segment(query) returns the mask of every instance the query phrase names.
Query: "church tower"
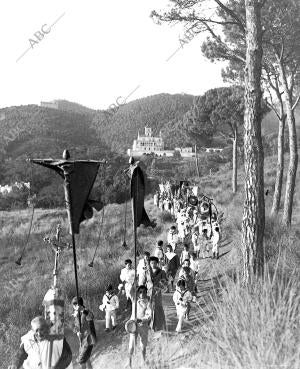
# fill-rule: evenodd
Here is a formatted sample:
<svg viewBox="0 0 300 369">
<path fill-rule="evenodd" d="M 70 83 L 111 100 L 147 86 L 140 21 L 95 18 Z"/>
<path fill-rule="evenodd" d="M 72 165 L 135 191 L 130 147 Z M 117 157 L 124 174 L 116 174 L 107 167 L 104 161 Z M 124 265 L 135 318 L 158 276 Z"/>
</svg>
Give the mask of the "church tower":
<svg viewBox="0 0 300 369">
<path fill-rule="evenodd" d="M 152 137 L 152 131 L 151 127 L 145 127 L 145 136 L 148 137 Z"/>
</svg>

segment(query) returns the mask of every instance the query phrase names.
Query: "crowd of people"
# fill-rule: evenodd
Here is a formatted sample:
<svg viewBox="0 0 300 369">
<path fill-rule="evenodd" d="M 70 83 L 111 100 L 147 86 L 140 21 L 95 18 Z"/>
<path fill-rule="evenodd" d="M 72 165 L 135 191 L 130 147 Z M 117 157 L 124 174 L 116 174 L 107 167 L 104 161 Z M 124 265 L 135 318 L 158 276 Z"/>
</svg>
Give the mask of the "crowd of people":
<svg viewBox="0 0 300 369">
<path fill-rule="evenodd" d="M 208 256 L 212 251 L 212 258 L 219 259 L 219 245 L 221 237 L 221 232 L 220 225 L 221 219 L 216 210 L 214 212 L 212 200 L 200 193 L 199 187 L 190 185 L 184 182 L 180 185 L 175 187 L 168 182 L 159 185 L 159 190 L 156 191 L 153 199 L 154 203 L 160 210 L 168 212 L 172 215 L 177 225 L 177 230 L 176 226 L 172 226 L 168 234 L 167 241 L 173 247 L 173 251 L 176 252 L 176 245 L 182 242 L 188 241 L 192 244 L 194 253 L 196 253 L 196 258 Z"/>
<path fill-rule="evenodd" d="M 102 299 L 99 309 L 105 313 L 105 332 L 116 331 L 120 301 L 124 295 L 125 309 L 130 317 L 125 327 L 129 335 L 129 367 L 131 367 L 136 338 L 139 337 L 143 360 L 146 360 L 146 350 L 148 342 L 148 333 L 151 328 L 154 332 L 166 330 L 166 322 L 163 304 L 162 293 L 172 293 L 173 301 L 176 308 L 178 322 L 175 330 L 178 334 L 182 332 L 184 322 L 190 319 L 191 303 L 196 302 L 197 292 L 197 283 L 201 275 L 201 259 L 209 257 L 219 259 L 220 227 L 218 217 L 211 210 L 211 205 L 206 201 L 196 201 L 198 197 L 188 191 L 174 194 L 169 186 L 163 186 L 154 196 L 154 203 L 162 210 L 170 212 L 175 220 L 166 235 L 166 248 L 162 239 L 158 241 L 152 253 L 146 250 L 138 263 L 135 270 L 131 259 L 126 259 L 120 274 L 120 282 L 118 286 L 108 285 Z M 22 366 L 26 369 L 37 369 L 44 368 L 49 358 L 49 351 L 51 345 L 51 367 L 57 369 L 72 368 L 72 351 L 65 338 L 53 340 L 49 334 L 49 324 L 44 317 L 38 316 L 31 321 L 31 330 L 21 338 L 21 345 L 9 369 L 18 369 Z M 79 339 L 80 345 L 79 354 L 77 360 L 81 368 L 91 368 L 90 358 L 97 339 L 93 313 L 85 306 L 82 298 L 74 297 L 72 301 L 73 310 L 74 330 Z"/>
</svg>

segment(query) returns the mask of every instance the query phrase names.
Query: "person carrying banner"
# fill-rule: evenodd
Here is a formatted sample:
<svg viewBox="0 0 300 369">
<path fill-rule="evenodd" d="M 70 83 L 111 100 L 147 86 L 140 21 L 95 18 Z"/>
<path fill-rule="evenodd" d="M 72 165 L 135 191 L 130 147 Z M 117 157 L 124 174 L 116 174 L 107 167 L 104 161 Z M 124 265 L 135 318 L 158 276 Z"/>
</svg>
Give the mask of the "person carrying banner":
<svg viewBox="0 0 300 369">
<path fill-rule="evenodd" d="M 96 332 L 94 322 L 94 317 L 93 313 L 84 306 L 83 300 L 80 296 L 77 300 L 77 296 L 72 299 L 73 310 L 74 309 L 73 315 L 74 319 L 74 333 L 76 333 L 79 339 L 80 343 L 79 355 L 77 361 L 80 365 L 82 369 L 91 368 L 90 358 L 93 348 L 97 341 Z M 81 324 L 79 322 L 79 316 L 80 318 Z M 80 325 L 82 330 L 80 332 Z"/>
<path fill-rule="evenodd" d="M 106 289 L 105 295 L 103 296 L 102 305 L 99 306 L 99 310 L 104 311 L 105 309 L 106 326 L 105 330 L 107 333 L 110 329 L 111 324 L 112 325 L 112 329 L 113 331 L 116 327 L 116 321 L 117 317 L 116 316 L 116 312 L 119 307 L 119 301 L 118 297 L 114 292 L 113 288 L 111 284 L 109 284 Z"/>
<path fill-rule="evenodd" d="M 140 344 L 142 351 L 142 355 L 144 363 L 146 359 L 146 350 L 148 342 L 149 323 L 151 319 L 152 315 L 152 309 L 150 300 L 147 294 L 147 287 L 142 285 L 138 287 L 137 292 L 137 314 L 136 316 L 133 308 L 131 319 L 136 321 L 137 325 L 136 326 L 136 333 L 130 333 L 129 344 L 129 368 L 133 367 L 132 366 L 132 357 L 134 350 L 136 336 L 140 338 Z"/>
<path fill-rule="evenodd" d="M 21 344 L 13 359 L 11 364 L 7 369 L 18 369 L 22 367 L 25 369 L 32 369 L 49 368 L 49 354 L 52 345 L 51 368 L 56 369 L 69 369 L 73 368 L 72 363 L 72 352 L 65 338 L 59 339 L 53 339 L 49 334 L 50 328 L 45 318 L 41 316 L 36 316 L 31 322 L 31 329 L 28 333 L 21 337 Z"/>
<path fill-rule="evenodd" d="M 155 331 L 159 331 L 165 329 L 166 325 L 165 316 L 162 303 L 162 290 L 166 288 L 167 284 L 167 279 L 166 274 L 163 270 L 158 267 L 158 258 L 153 255 L 150 259 L 150 264 L 152 275 L 151 273 L 152 282 L 152 286 L 148 289 L 148 293 L 151 299 L 152 307 L 153 312 L 152 313 L 151 328 Z"/>
</svg>

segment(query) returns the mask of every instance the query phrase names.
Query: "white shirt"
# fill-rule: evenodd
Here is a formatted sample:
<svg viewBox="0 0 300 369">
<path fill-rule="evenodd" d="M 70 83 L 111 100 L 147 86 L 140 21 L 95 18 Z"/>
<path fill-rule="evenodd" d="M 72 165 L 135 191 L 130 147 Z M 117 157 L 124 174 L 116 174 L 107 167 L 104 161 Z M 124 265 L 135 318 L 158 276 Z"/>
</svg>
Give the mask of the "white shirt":
<svg viewBox="0 0 300 369">
<path fill-rule="evenodd" d="M 197 245 L 198 244 L 198 240 L 199 234 L 197 233 L 193 233 L 192 236 L 192 241 L 193 245 Z"/>
<path fill-rule="evenodd" d="M 150 300 L 148 297 L 144 299 L 140 299 L 140 297 L 137 301 L 137 319 L 141 319 L 143 322 L 147 322 L 151 319 L 152 313 L 152 312 Z M 131 319 L 135 319 L 135 313 L 134 304 L 133 302 L 132 314 Z"/>
<path fill-rule="evenodd" d="M 118 296 L 114 295 L 109 295 L 105 294 L 103 297 L 102 303 L 99 307 L 100 310 L 104 310 L 105 307 L 106 311 L 113 311 L 119 308 L 119 301 Z"/>
<path fill-rule="evenodd" d="M 127 269 L 126 267 L 121 270 L 120 279 L 121 281 L 129 284 L 133 284 L 134 283 L 135 273 L 134 269 Z"/>
<path fill-rule="evenodd" d="M 144 258 L 142 259 L 140 259 L 137 267 L 137 273 L 139 276 L 144 274 L 147 270 L 148 268 L 148 264 L 147 266 L 146 262 Z"/>
<path fill-rule="evenodd" d="M 178 242 L 178 233 L 176 231 L 174 232 L 170 230 L 169 231 L 167 237 L 167 242 L 172 246 L 176 246 L 176 245 Z"/>
<path fill-rule="evenodd" d="M 162 249 L 163 248 L 159 248 L 157 247 L 154 252 L 154 256 L 158 258 L 159 260 L 162 259 L 163 259 L 164 255 L 164 253 Z"/>
<path fill-rule="evenodd" d="M 220 235 L 219 232 L 216 232 L 214 231 L 211 238 L 212 245 L 216 245 L 218 244 L 220 239 Z"/>
<path fill-rule="evenodd" d="M 47 366 L 50 347 L 50 341 L 48 340 L 36 341 L 34 335 L 34 331 L 29 331 L 27 334 L 21 337 L 21 341 L 24 346 L 24 350 L 28 355 L 27 359 L 24 361 L 23 366 L 24 369 L 39 369 L 49 367 Z M 59 360 L 61 356 L 63 349 L 63 339 L 59 340 L 54 340 L 52 348 L 52 366 L 54 367 Z"/>
<path fill-rule="evenodd" d="M 179 271 L 178 279 L 179 278 L 182 276 L 183 276 L 184 271 L 183 273 L 183 266 Z M 194 277 L 194 272 L 190 266 L 190 274 L 193 279 Z"/>
<path fill-rule="evenodd" d="M 177 288 L 173 296 L 173 300 L 175 304 L 177 311 L 182 312 L 180 313 L 185 313 L 187 306 L 188 302 L 191 302 L 193 298 L 193 297 L 190 291 L 186 290 L 182 292 L 178 289 Z"/>
</svg>

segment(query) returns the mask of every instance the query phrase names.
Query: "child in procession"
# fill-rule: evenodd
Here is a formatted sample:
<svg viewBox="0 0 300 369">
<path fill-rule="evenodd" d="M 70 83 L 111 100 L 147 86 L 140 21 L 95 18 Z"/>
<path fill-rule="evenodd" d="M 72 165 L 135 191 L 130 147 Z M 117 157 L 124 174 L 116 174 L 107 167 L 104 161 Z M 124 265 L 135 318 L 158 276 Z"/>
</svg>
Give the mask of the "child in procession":
<svg viewBox="0 0 300 369">
<path fill-rule="evenodd" d="M 119 301 L 118 297 L 114 292 L 113 288 L 111 284 L 109 284 L 106 289 L 105 295 L 103 296 L 102 305 L 98 306 L 101 311 L 105 311 L 106 326 L 105 331 L 107 332 L 109 331 L 111 326 L 113 331 L 116 327 L 116 314 L 117 310 L 119 307 Z"/>
<path fill-rule="evenodd" d="M 208 232 L 207 228 L 203 228 L 202 231 L 202 233 L 199 238 L 200 249 L 202 253 L 202 257 L 204 260 L 205 256 L 205 252 L 207 257 L 208 255 L 209 257 L 210 248 L 209 241 Z"/>
<path fill-rule="evenodd" d="M 72 303 L 74 310 L 73 314 L 74 320 L 74 333 L 76 333 L 79 339 L 80 343 L 79 355 L 77 361 L 82 369 L 91 368 L 90 358 L 93 348 L 97 341 L 96 332 L 94 322 L 94 315 L 90 310 L 86 308 L 81 297 L 75 297 L 72 299 Z"/>
<path fill-rule="evenodd" d="M 169 292 L 173 290 L 174 286 L 174 280 L 178 269 L 180 265 L 179 259 L 178 255 L 174 252 L 171 245 L 167 245 L 165 256 L 166 272 L 166 273 L 168 280 L 168 285 L 167 292 Z"/>
<path fill-rule="evenodd" d="M 118 286 L 119 290 L 122 290 L 124 286 L 124 288 L 127 300 L 125 311 L 126 311 L 130 308 L 132 304 L 133 292 L 133 286 L 135 278 L 135 272 L 132 266 L 132 262 L 130 259 L 126 259 L 125 262 L 125 266 L 126 267 L 121 270 L 120 279 L 122 283 Z"/>
<path fill-rule="evenodd" d="M 189 245 L 185 243 L 184 246 L 184 247 L 181 253 L 180 258 L 180 264 L 182 265 L 183 263 L 186 259 L 190 259 L 189 246 Z"/>
<path fill-rule="evenodd" d="M 219 227 L 215 227 L 213 230 L 212 239 L 211 237 L 212 247 L 212 258 L 214 258 L 218 259 L 219 257 L 219 250 L 220 236 Z"/>
<path fill-rule="evenodd" d="M 146 359 L 146 350 L 148 342 L 149 325 L 152 315 L 152 309 L 150 299 L 147 295 L 147 287 L 143 285 L 138 287 L 137 294 L 137 316 L 135 316 L 135 309 L 133 309 L 131 319 L 137 321 L 136 333 L 129 333 L 129 368 L 132 368 L 132 357 L 134 350 L 136 337 L 139 336 L 140 338 L 140 344 L 142 351 L 142 355 L 144 363 Z"/>
<path fill-rule="evenodd" d="M 175 252 L 177 244 L 178 244 L 179 240 L 178 233 L 175 226 L 171 226 L 170 230 L 169 231 L 167 236 L 167 240 L 168 244 L 172 246 L 173 251 Z"/>
<path fill-rule="evenodd" d="M 179 333 L 183 330 L 182 329 L 183 322 L 188 313 L 190 309 L 190 304 L 192 300 L 192 295 L 190 291 L 186 288 L 186 284 L 185 280 L 181 279 L 179 279 L 177 283 L 176 290 L 173 296 L 173 300 L 175 304 L 178 319 L 178 323 L 176 327 L 176 332 Z"/>
<path fill-rule="evenodd" d="M 190 273 L 190 268 L 186 267 L 184 267 L 183 270 L 183 275 L 178 279 L 185 281 L 185 285 L 187 290 L 191 293 L 192 297 L 192 301 L 196 301 L 195 282 L 194 278 Z M 190 305 L 188 305 L 187 308 L 186 315 L 186 319 L 189 320 Z"/>
<path fill-rule="evenodd" d="M 163 266 L 164 262 L 164 256 L 163 245 L 163 241 L 161 240 L 160 239 L 157 243 L 157 245 L 154 251 L 154 255 L 157 259 L 158 257 L 158 265 L 160 269 Z"/>
<path fill-rule="evenodd" d="M 185 267 L 189 269 L 190 273 L 190 274 L 194 279 L 194 271 L 191 267 L 191 259 L 185 259 L 183 262 L 181 269 L 180 268 L 178 277 L 179 278 L 183 275 L 184 271 L 184 269 Z"/>
<path fill-rule="evenodd" d="M 195 254 L 196 252 L 196 256 L 198 259 L 200 255 L 200 251 L 199 234 L 199 227 L 194 226 L 196 227 L 193 228 L 192 237 L 193 238 L 191 238 L 194 250 Z"/>
</svg>

